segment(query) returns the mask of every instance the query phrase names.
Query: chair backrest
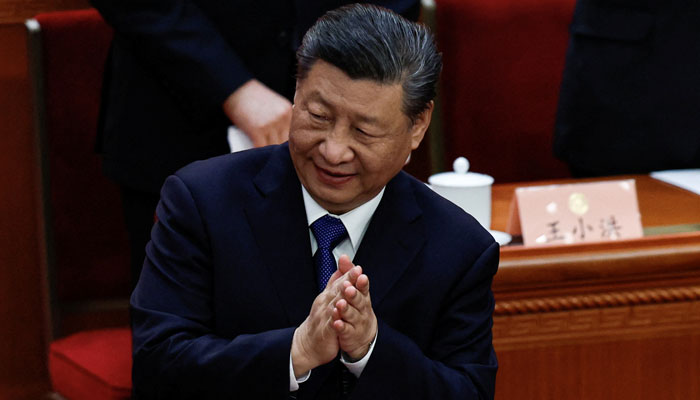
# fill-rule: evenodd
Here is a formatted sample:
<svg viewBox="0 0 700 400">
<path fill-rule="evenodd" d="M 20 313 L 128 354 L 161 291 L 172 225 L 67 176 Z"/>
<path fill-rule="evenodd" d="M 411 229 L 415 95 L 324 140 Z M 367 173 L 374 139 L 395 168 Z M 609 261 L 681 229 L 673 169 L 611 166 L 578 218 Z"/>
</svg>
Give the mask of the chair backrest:
<svg viewBox="0 0 700 400">
<path fill-rule="evenodd" d="M 446 169 L 451 169 L 451 163 L 457 156 L 466 156 L 470 161 L 472 171 L 493 175 L 497 183 L 565 177 L 569 175 L 566 165 L 554 157 L 552 151 L 552 140 L 560 83 L 564 66 L 570 24 L 575 0 L 437 0 L 437 41 L 444 58 L 442 81 L 442 109 Z"/>
<path fill-rule="evenodd" d="M 87 10 L 53 12 L 38 15 L 28 22 L 30 64 L 35 85 L 35 114 L 41 157 L 49 258 L 48 262 L 52 307 L 54 313 L 66 305 L 128 297 L 129 289 L 129 255 L 118 187 L 102 175 L 100 161 L 95 149 L 103 70 L 113 32 L 94 9 Z"/>
</svg>

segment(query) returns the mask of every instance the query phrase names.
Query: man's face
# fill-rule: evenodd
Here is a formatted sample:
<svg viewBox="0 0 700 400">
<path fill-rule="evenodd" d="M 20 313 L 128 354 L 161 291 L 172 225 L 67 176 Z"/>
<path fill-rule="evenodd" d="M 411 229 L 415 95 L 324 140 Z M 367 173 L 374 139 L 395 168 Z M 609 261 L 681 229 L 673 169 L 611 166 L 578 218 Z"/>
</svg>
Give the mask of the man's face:
<svg viewBox="0 0 700 400">
<path fill-rule="evenodd" d="M 341 70 L 319 59 L 314 64 L 305 79 L 297 83 L 289 141 L 291 155 L 297 174 L 305 188 L 320 205 L 332 213 L 341 214 L 356 208 L 372 198 L 400 171 L 411 151 L 418 147 L 430 121 L 432 105 L 412 124 L 410 120 L 402 111 L 402 88 L 400 84 L 384 85 L 367 79 L 353 80 Z"/>
</svg>

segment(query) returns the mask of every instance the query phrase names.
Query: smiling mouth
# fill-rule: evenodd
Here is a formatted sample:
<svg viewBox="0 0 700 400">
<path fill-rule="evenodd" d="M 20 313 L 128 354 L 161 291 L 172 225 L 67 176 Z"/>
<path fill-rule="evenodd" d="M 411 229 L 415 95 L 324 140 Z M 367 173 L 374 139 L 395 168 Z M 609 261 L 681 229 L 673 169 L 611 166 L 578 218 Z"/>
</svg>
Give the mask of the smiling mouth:
<svg viewBox="0 0 700 400">
<path fill-rule="evenodd" d="M 324 183 L 336 186 L 346 183 L 352 179 L 356 174 L 351 174 L 341 173 L 330 171 L 320 167 L 315 166 L 317 174 L 320 180 Z"/>
</svg>

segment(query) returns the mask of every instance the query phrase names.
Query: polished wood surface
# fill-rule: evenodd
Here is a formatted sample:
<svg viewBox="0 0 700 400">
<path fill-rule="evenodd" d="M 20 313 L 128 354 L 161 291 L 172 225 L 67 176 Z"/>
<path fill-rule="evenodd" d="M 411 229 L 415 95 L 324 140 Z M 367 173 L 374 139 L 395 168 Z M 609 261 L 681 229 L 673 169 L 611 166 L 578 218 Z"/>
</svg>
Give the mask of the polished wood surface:
<svg viewBox="0 0 700 400">
<path fill-rule="evenodd" d="M 647 236 L 639 239 L 589 244 L 530 246 L 515 244 L 502 247 L 500 268 L 493 285 L 496 302 L 494 317 L 494 342 L 500 362 L 497 390 L 497 399 L 700 399 L 700 256 L 700 231 L 667 235 Z M 636 182 L 643 227 L 700 224 L 700 196 L 642 175 L 608 178 L 612 179 L 633 178 Z M 570 182 L 565 181 L 496 185 L 493 190 L 493 229 L 506 230 L 515 187 Z"/>
</svg>

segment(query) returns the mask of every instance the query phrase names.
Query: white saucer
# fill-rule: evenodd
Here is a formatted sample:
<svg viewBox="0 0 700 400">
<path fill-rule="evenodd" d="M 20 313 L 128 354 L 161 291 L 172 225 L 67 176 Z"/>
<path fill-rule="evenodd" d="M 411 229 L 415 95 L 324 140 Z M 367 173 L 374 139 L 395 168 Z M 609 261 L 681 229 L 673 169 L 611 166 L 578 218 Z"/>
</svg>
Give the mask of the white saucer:
<svg viewBox="0 0 700 400">
<path fill-rule="evenodd" d="M 497 231 L 493 230 L 489 230 L 489 232 L 499 244 L 499 245 L 503 246 L 511 242 L 512 238 L 513 237 L 509 234 L 505 232 Z"/>
</svg>

